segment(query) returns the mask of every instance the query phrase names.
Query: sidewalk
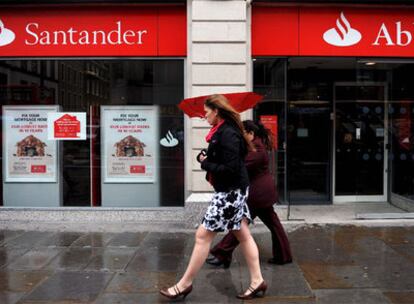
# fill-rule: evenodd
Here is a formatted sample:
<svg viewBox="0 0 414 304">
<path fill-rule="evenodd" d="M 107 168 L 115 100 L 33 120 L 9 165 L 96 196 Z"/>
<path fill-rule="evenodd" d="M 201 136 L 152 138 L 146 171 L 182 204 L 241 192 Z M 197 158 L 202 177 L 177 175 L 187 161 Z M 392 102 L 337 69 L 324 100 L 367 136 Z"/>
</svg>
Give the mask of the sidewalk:
<svg viewBox="0 0 414 304">
<path fill-rule="evenodd" d="M 8 208 L 2 207 L 0 211 L 0 229 L 64 232 L 138 232 L 146 231 L 159 232 L 171 231 L 178 232 L 193 232 L 196 225 L 188 225 L 188 215 L 183 207 L 155 209 L 147 208 L 78 208 L 74 207 L 54 208 Z M 288 219 L 288 207 L 284 205 L 277 205 L 275 209 L 287 231 L 293 231 L 301 227 L 312 225 L 337 225 L 378 226 L 414 226 L 414 213 L 408 213 L 387 203 L 369 203 L 363 203 L 336 205 L 291 205 L 290 215 Z M 199 209 L 192 215 L 194 222 L 199 223 L 206 209 L 206 205 L 201 204 Z M 256 224 L 252 229 L 257 232 L 265 231 L 266 227 L 257 219 Z M 367 219 L 367 215 L 376 215 L 378 219 Z"/>
<path fill-rule="evenodd" d="M 2 230 L 0 236 L 0 304 L 15 303 L 168 303 L 158 295 L 158 288 L 171 284 L 182 274 L 188 261 L 193 244 L 193 233 L 139 232 L 107 233 L 18 231 Z M 265 261 L 271 256 L 270 233 L 257 231 L 253 234 L 259 246 L 263 274 L 269 284 L 267 296 L 254 303 L 367 303 L 414 303 L 414 227 L 394 227 L 318 226 L 308 225 L 289 233 L 295 263 L 282 266 L 269 265 Z M 233 296 L 248 286 L 248 271 L 241 252 L 237 249 L 230 269 L 215 269 L 205 264 L 194 284 L 194 290 L 188 297 L 186 303 L 242 303 Z"/>
</svg>

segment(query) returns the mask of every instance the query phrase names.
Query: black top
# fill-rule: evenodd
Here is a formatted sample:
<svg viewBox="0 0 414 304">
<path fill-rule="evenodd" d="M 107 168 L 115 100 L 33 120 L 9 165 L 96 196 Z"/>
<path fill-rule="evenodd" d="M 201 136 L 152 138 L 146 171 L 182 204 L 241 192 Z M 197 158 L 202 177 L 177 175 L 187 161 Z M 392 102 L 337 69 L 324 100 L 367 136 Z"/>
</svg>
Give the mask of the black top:
<svg viewBox="0 0 414 304">
<path fill-rule="evenodd" d="M 207 150 L 207 159 L 201 163 L 201 168 L 207 171 L 206 179 L 211 182 L 216 192 L 227 192 L 236 189 L 244 189 L 249 185 L 249 181 L 244 159 L 247 154 L 247 148 L 243 137 L 239 130 L 226 121 L 216 132 L 212 137 Z"/>
</svg>

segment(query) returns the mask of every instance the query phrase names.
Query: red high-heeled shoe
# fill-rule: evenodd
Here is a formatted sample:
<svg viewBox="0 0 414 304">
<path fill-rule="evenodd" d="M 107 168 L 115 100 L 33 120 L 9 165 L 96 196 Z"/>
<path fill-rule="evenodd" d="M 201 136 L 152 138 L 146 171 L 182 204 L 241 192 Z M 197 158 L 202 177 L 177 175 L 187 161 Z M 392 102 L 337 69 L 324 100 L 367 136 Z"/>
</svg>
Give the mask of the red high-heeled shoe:
<svg viewBox="0 0 414 304">
<path fill-rule="evenodd" d="M 260 295 L 262 298 L 265 294 L 267 289 L 267 284 L 264 280 L 259 286 L 254 289 L 252 286 L 249 286 L 248 291 L 249 289 L 250 293 L 246 295 L 245 294 L 241 294 L 237 295 L 237 297 L 238 299 L 247 300 L 253 299 L 257 297 L 259 297 L 259 293 L 261 292 L 262 294 Z"/>
<path fill-rule="evenodd" d="M 189 286 L 182 291 L 180 291 L 177 285 L 174 285 L 173 288 L 175 292 L 175 294 L 171 294 L 168 290 L 168 288 L 161 289 L 159 292 L 160 292 L 160 294 L 172 300 L 172 299 L 176 299 L 182 296 L 184 300 L 188 294 L 192 291 L 192 285 Z"/>
</svg>

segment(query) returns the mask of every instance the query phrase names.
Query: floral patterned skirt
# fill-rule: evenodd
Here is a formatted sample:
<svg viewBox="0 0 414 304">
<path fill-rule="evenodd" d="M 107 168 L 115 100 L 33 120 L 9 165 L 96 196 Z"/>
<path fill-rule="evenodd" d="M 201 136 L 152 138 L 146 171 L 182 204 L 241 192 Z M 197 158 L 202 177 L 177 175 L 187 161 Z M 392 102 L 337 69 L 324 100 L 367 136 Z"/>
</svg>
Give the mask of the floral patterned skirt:
<svg viewBox="0 0 414 304">
<path fill-rule="evenodd" d="M 220 232 L 232 230 L 240 230 L 241 226 L 241 222 L 243 218 L 247 218 L 249 224 L 252 220 L 247 204 L 248 192 L 248 187 L 244 190 L 238 189 L 227 192 L 215 192 L 210 203 L 210 204 L 202 221 L 204 228 L 210 231 L 216 232 Z"/>
</svg>

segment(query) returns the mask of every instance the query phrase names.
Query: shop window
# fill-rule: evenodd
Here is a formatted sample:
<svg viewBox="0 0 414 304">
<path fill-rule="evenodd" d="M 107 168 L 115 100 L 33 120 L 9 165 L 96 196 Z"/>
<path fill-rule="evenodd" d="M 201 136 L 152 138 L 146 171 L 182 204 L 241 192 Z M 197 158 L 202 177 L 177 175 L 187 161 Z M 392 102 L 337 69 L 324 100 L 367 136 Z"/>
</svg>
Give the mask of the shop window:
<svg viewBox="0 0 414 304">
<path fill-rule="evenodd" d="M 36 60 L 31 60 L 30 63 L 30 68 L 31 72 L 37 74 L 38 72 L 38 61 Z"/>
<path fill-rule="evenodd" d="M 26 195 L 27 201 L 12 198 L 17 188 L 10 186 L 16 184 L 22 189 L 35 189 L 35 185 L 51 185 L 59 192 L 55 201 L 49 202 L 47 206 L 81 206 L 138 207 L 182 206 L 184 202 L 184 115 L 176 106 L 183 99 L 184 85 L 184 66 L 182 60 L 81 60 L 20 60 L 12 61 L 21 66 L 29 65 L 31 71 L 27 73 L 10 68 L 7 72 L 11 76 L 9 80 L 6 74 L 0 74 L 0 83 L 2 87 L 1 104 L 11 110 L 17 123 L 21 117 L 44 117 L 35 113 L 45 109 L 56 109 L 61 112 L 86 112 L 87 135 L 85 140 L 52 141 L 43 133 L 32 134 L 30 130 L 8 134 L 8 141 L 2 145 L 10 145 L 9 161 L 20 162 L 24 165 L 35 159 L 42 164 L 30 165 L 31 171 L 8 172 L 8 176 L 2 176 L 1 185 L 3 190 L 3 206 L 33 206 L 33 201 Z M 19 154 L 14 151 L 16 143 L 20 143 Z M 55 80 L 53 69 L 55 63 L 58 70 Z M 2 116 L 2 126 L 10 127 Z M 47 164 L 41 163 L 46 157 L 50 158 Z M 42 72 L 35 75 L 39 65 Z M 52 172 L 49 178 L 41 178 Z M 35 206 L 44 206 L 40 201 Z M 45 72 L 48 66 L 51 73 Z"/>
<path fill-rule="evenodd" d="M 274 138 L 275 150 L 269 153 L 270 158 L 270 169 L 273 175 L 278 191 L 279 197 L 279 201 L 284 204 L 287 200 L 286 193 L 286 140 L 285 134 L 286 130 L 285 126 L 286 124 L 286 59 L 255 59 L 254 64 L 254 91 L 264 96 L 263 101 L 254 109 L 254 119 L 263 121 L 266 127 L 272 130 Z"/>
<path fill-rule="evenodd" d="M 28 68 L 27 61 L 21 61 L 21 69 L 25 71 L 27 71 Z"/>
</svg>

